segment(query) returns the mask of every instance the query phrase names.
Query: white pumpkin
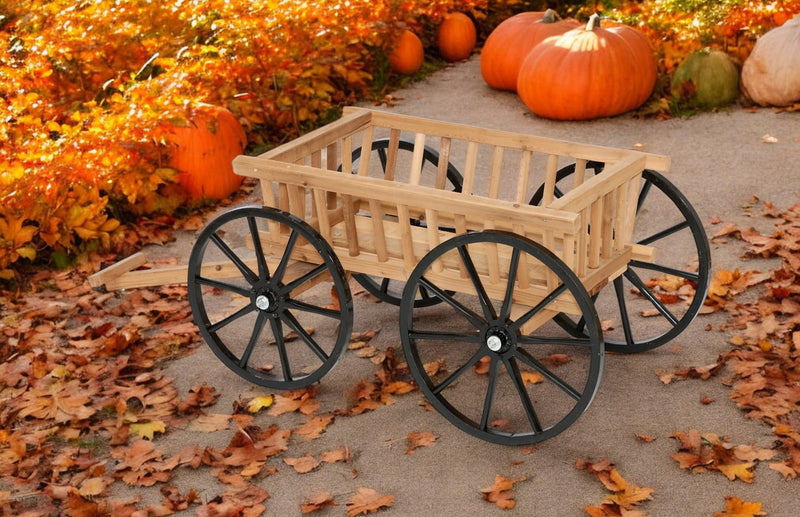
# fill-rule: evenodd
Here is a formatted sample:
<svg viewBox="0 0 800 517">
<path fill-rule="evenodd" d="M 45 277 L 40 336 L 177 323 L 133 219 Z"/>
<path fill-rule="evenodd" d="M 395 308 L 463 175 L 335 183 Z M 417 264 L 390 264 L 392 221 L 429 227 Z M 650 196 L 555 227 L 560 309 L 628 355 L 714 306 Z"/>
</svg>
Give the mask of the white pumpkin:
<svg viewBox="0 0 800 517">
<path fill-rule="evenodd" d="M 787 106 L 800 101 L 800 15 L 797 15 L 782 26 L 772 29 L 758 39 L 751 53 L 743 64 L 741 80 L 743 90 L 746 96 L 756 103 L 763 106 Z"/>
</svg>

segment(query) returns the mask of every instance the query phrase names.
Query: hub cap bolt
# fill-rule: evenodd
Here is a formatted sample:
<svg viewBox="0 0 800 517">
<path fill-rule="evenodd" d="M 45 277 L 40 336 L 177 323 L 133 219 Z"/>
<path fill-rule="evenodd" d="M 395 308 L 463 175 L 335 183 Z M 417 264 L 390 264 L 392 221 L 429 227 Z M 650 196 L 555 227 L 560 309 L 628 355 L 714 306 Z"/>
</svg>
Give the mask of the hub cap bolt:
<svg viewBox="0 0 800 517">
<path fill-rule="evenodd" d="M 502 341 L 499 337 L 495 335 L 491 335 L 486 339 L 486 343 L 489 349 L 495 352 L 499 351 L 502 347 Z"/>
<path fill-rule="evenodd" d="M 268 310 L 270 306 L 270 302 L 267 296 L 261 295 L 260 295 L 256 298 L 255 303 L 256 307 L 261 310 Z"/>
</svg>

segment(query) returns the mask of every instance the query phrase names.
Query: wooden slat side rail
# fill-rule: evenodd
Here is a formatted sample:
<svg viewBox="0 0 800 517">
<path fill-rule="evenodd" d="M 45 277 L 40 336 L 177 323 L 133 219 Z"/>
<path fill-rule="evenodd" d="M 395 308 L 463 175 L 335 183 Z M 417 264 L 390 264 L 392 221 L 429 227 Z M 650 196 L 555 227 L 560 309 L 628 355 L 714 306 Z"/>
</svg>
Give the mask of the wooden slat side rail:
<svg viewBox="0 0 800 517">
<path fill-rule="evenodd" d="M 523 205 L 503 200 L 488 200 L 482 197 L 418 186 L 399 188 L 391 182 L 376 178 L 355 176 L 328 171 L 319 170 L 300 165 L 273 161 L 257 157 L 239 156 L 233 162 L 235 171 L 239 174 L 256 178 L 263 181 L 272 181 L 284 184 L 296 184 L 358 197 L 364 199 L 373 198 L 386 203 L 396 203 L 421 207 L 435 207 L 442 211 L 459 214 L 467 213 L 481 214 L 486 218 L 502 220 L 509 224 L 520 224 L 526 227 L 546 226 L 555 232 L 566 233 L 576 233 L 578 225 L 578 214 L 561 210 Z"/>
<path fill-rule="evenodd" d="M 421 132 L 430 136 L 443 137 L 474 142 L 491 146 L 499 146 L 532 151 L 545 154 L 555 154 L 560 156 L 611 163 L 619 161 L 633 151 L 588 144 L 583 144 L 543 137 L 487 129 L 464 125 L 438 121 L 376 110 L 368 110 L 363 108 L 347 107 L 343 112 L 349 116 L 361 112 L 371 113 L 373 125 L 399 129 L 400 131 Z M 646 158 L 645 168 L 665 172 L 670 169 L 670 157 L 641 152 Z"/>
<path fill-rule="evenodd" d="M 271 150 L 258 156 L 262 158 L 291 162 L 309 155 L 314 151 L 328 146 L 343 136 L 355 133 L 369 124 L 372 118 L 372 112 L 368 110 L 359 110 L 355 112 L 349 112 L 339 119 Z"/>
</svg>

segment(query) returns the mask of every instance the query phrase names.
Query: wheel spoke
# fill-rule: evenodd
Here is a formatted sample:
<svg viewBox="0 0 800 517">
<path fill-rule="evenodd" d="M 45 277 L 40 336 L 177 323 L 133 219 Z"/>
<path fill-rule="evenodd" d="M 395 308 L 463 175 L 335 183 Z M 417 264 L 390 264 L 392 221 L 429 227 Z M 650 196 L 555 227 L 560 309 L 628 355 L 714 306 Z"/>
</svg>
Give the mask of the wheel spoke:
<svg viewBox="0 0 800 517">
<path fill-rule="evenodd" d="M 380 161 L 382 170 L 385 172 L 387 165 L 387 161 L 388 163 L 386 148 L 381 147 L 377 149 L 377 151 Z"/>
<path fill-rule="evenodd" d="M 459 302 L 449 294 L 428 280 L 424 277 L 420 277 L 419 283 L 429 289 L 439 298 L 453 307 L 458 312 L 464 316 L 467 320 L 475 326 L 479 327 L 485 323 L 479 315 Z"/>
<path fill-rule="evenodd" d="M 292 380 L 292 374 L 286 347 L 281 320 L 273 317 L 270 321 L 272 329 L 278 349 L 284 381 L 289 382 Z"/>
<path fill-rule="evenodd" d="M 474 286 L 484 312 L 485 320 L 494 320 L 497 316 L 493 305 L 481 281 L 478 273 L 466 247 L 463 245 L 458 247 L 458 251 L 461 257 L 463 263 L 467 270 L 468 275 Z"/>
<path fill-rule="evenodd" d="M 567 288 L 566 284 L 561 284 L 549 294 L 538 304 L 508 326 L 511 331 L 517 331 L 529 320 L 544 309 L 559 297 Z"/>
<path fill-rule="evenodd" d="M 515 247 L 513 250 L 509 265 L 508 278 L 505 295 L 501 308 L 499 319 L 501 321 L 505 321 L 509 318 L 511 310 L 512 302 L 520 256 L 520 249 Z"/>
<path fill-rule="evenodd" d="M 281 319 L 288 325 L 298 334 L 308 347 L 310 349 L 324 362 L 328 360 L 329 356 L 319 345 L 313 338 L 302 326 L 290 312 L 286 311 L 281 315 Z"/>
<path fill-rule="evenodd" d="M 629 318 L 626 300 L 624 290 L 623 279 L 621 276 L 614 279 L 614 287 L 620 313 L 621 320 L 625 341 L 627 345 L 632 345 L 634 342 L 631 323 Z"/>
<path fill-rule="evenodd" d="M 410 330 L 408 336 L 413 339 L 422 340 L 463 341 L 470 343 L 484 343 L 479 333 L 451 333 L 432 330 Z"/>
<path fill-rule="evenodd" d="M 327 266 L 323 263 L 284 286 L 280 289 L 280 293 L 283 294 L 291 293 L 292 291 L 306 282 L 327 271 Z M 277 269 L 275 277 L 277 278 Z"/>
<path fill-rule="evenodd" d="M 527 336 L 520 336 L 517 341 L 522 345 L 555 345 L 581 347 L 592 347 L 592 342 L 588 338 L 576 337 L 549 337 Z"/>
<path fill-rule="evenodd" d="M 231 314 L 219 321 L 211 325 L 209 325 L 207 330 L 211 333 L 215 333 L 229 324 L 246 315 L 256 309 L 251 303 L 249 303 L 237 311 Z"/>
<path fill-rule="evenodd" d="M 676 233 L 690 226 L 689 221 L 685 220 L 685 221 L 677 223 L 650 236 L 642 239 L 638 241 L 638 244 L 647 245 Z"/>
<path fill-rule="evenodd" d="M 698 281 L 700 277 L 698 273 L 679 269 L 659 264 L 638 261 L 636 260 L 629 261 L 629 267 L 636 267 L 660 272 L 692 281 Z"/>
<path fill-rule="evenodd" d="M 484 402 L 480 425 L 480 429 L 484 431 L 488 429 L 490 415 L 493 403 L 494 394 L 498 371 L 499 362 L 495 357 L 491 357 L 490 366 L 488 374 L 488 384 Z"/>
<path fill-rule="evenodd" d="M 258 281 L 258 277 L 226 243 L 217 233 L 212 233 L 209 238 L 237 268 L 248 282 L 252 284 Z"/>
<path fill-rule="evenodd" d="M 257 259 L 259 278 L 262 279 L 269 279 L 269 271 L 263 251 L 258 227 L 255 218 L 251 216 L 247 218 L 248 225 L 253 242 L 254 250 Z"/>
<path fill-rule="evenodd" d="M 477 350 L 475 354 L 465 363 L 452 373 L 440 383 L 433 387 L 431 391 L 435 394 L 438 394 L 450 385 L 473 366 L 481 359 L 486 356 L 486 351 L 482 348 Z"/>
<path fill-rule="evenodd" d="M 239 360 L 239 366 L 243 369 L 247 367 L 251 355 L 258 341 L 264 327 L 267 321 L 267 316 L 263 311 L 258 313 L 255 324 L 248 343 Z"/>
<path fill-rule="evenodd" d="M 524 383 L 517 362 L 514 357 L 502 359 L 506 367 L 511 376 L 514 384 L 520 397 L 522 405 L 525 411 L 529 423 L 534 433 L 542 433 L 542 427 Z"/>
<path fill-rule="evenodd" d="M 336 319 L 341 318 L 341 312 L 337 310 L 310 304 L 293 299 L 285 301 L 288 308 L 310 313 L 316 314 Z"/>
<path fill-rule="evenodd" d="M 249 298 L 251 293 L 250 289 L 225 282 L 219 280 L 202 277 L 197 277 L 195 281 L 199 284 L 202 285 L 218 289 L 232 292 L 241 296 Z"/>
<path fill-rule="evenodd" d="M 579 392 L 568 383 L 552 372 L 552 371 L 539 361 L 530 355 L 526 350 L 518 348 L 515 355 L 518 358 L 526 364 L 537 371 L 571 397 L 576 400 L 581 399 L 581 393 Z"/>
<path fill-rule="evenodd" d="M 649 289 L 637 274 L 629 269 L 623 274 L 651 303 L 662 315 L 666 319 L 674 326 L 678 325 L 678 321 L 675 317 L 664 304 L 660 302 L 653 292 Z"/>
<path fill-rule="evenodd" d="M 636 214 L 640 211 L 646 200 L 649 195 L 653 182 L 649 178 L 645 177 L 642 187 L 640 191 L 639 196 L 637 203 Z"/>
<path fill-rule="evenodd" d="M 386 293 L 388 293 L 391 280 L 390 278 L 386 277 L 384 277 L 381 282 L 380 287 L 381 292 Z"/>
<path fill-rule="evenodd" d="M 286 244 L 283 255 L 279 264 L 274 272 L 273 277 L 277 283 L 281 281 L 285 272 L 290 260 L 293 250 L 298 238 L 298 232 L 293 229 Z"/>
</svg>

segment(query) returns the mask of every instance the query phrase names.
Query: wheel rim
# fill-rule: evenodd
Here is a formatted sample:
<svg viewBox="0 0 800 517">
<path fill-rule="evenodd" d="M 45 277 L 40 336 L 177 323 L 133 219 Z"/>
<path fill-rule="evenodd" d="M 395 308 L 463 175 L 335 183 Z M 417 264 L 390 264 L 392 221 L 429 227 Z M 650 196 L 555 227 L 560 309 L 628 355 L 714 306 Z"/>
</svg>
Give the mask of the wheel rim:
<svg viewBox="0 0 800 517">
<path fill-rule="evenodd" d="M 643 183 L 638 204 L 633 242 L 657 248 L 656 259 L 651 263 L 634 260 L 629 263 L 625 272 L 593 297 L 601 318 L 610 325 L 605 332 L 606 351 L 632 353 L 650 350 L 671 341 L 691 324 L 703 305 L 710 281 L 711 271 L 710 247 L 701 220 L 685 196 L 661 174 L 646 168 L 643 172 Z M 574 173 L 574 164 L 558 170 L 556 198 L 568 190 L 569 177 Z M 582 334 L 583 322 L 561 314 L 555 320 L 566 329 L 577 335 Z M 586 167 L 599 173 L 604 166 L 600 162 L 589 162 Z M 531 204 L 540 204 L 542 197 L 542 187 L 531 198 Z"/>
<path fill-rule="evenodd" d="M 486 441 L 508 445 L 536 443 L 556 435 L 573 423 L 588 407 L 599 385 L 603 361 L 602 333 L 589 296 L 573 272 L 548 250 L 530 240 L 506 232 L 484 231 L 455 237 L 436 247 L 421 260 L 410 276 L 405 288 L 400 310 L 400 334 L 410 371 L 432 405 L 453 424 L 470 434 Z M 560 281 L 535 307 L 517 317 L 511 314 L 512 301 L 518 288 L 516 272 L 517 264 L 540 265 L 555 273 Z M 583 336 L 572 336 L 550 322 L 530 333 L 522 331 L 521 326 L 544 311 L 552 311 L 557 299 L 564 293 L 572 294 L 586 323 Z M 480 250 L 488 244 L 498 248 L 508 259 L 502 266 L 500 283 L 488 294 L 485 277 L 475 264 L 483 262 Z M 440 263 L 461 264 L 472 287 L 472 293 L 449 294 L 451 286 L 434 272 Z M 415 291 L 422 286 L 443 303 L 429 308 L 414 305 Z M 441 373 L 430 367 L 443 361 L 446 369 Z"/>
<path fill-rule="evenodd" d="M 253 383 L 277 389 L 292 389 L 306 386 L 318 380 L 337 363 L 349 339 L 352 326 L 352 300 L 342 267 L 327 242 L 309 225 L 288 213 L 261 207 L 242 207 L 230 211 L 213 220 L 199 235 L 190 255 L 188 271 L 188 294 L 194 318 L 206 342 L 218 358 L 234 372 Z M 285 245 L 271 245 L 261 240 L 270 227 L 284 236 Z M 311 286 L 326 278 L 331 281 L 339 302 L 339 307 L 330 306 L 330 289 Z M 308 264 L 291 260 L 292 253 L 302 249 Z M 217 271 L 226 271 L 223 278 L 215 278 Z"/>
<path fill-rule="evenodd" d="M 368 292 L 384 302 L 399 306 L 405 282 L 387 278 L 358 273 L 352 275 Z M 425 146 L 423 150 L 423 155 L 421 181 L 433 182 L 439 162 L 439 153 L 433 148 Z M 388 138 L 373 140 L 371 147 L 372 152 L 377 155 L 381 167 L 373 173 L 383 177 L 386 170 L 388 159 L 387 151 L 391 142 Z M 463 184 L 463 177 L 453 164 L 448 163 L 446 176 L 449 190 L 460 192 Z M 398 143 L 398 150 L 413 154 L 415 147 L 415 141 L 400 139 Z M 436 298 L 428 296 L 423 290 L 415 302 L 420 306 L 427 306 L 438 302 Z M 356 164 L 361 156 L 362 148 L 359 147 L 352 152 L 353 169 L 357 170 Z M 412 225 L 425 226 L 423 221 L 412 221 Z M 410 167 L 398 166 L 398 169 L 410 169 Z"/>
</svg>

